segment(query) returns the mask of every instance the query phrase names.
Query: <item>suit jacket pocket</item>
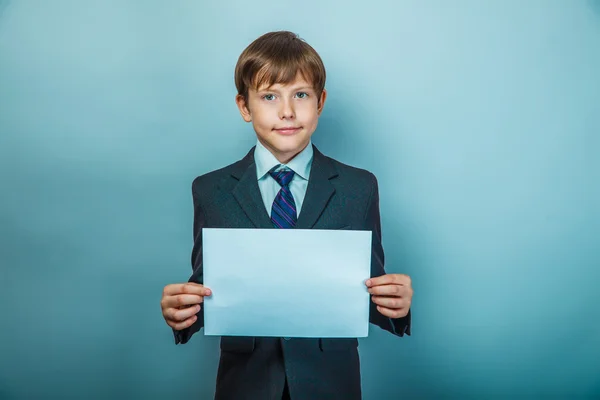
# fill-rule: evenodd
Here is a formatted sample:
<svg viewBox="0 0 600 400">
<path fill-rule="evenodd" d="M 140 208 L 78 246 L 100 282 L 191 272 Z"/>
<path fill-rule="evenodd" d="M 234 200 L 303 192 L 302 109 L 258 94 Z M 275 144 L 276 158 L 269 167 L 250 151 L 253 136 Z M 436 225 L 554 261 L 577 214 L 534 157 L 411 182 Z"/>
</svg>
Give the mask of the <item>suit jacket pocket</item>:
<svg viewBox="0 0 600 400">
<path fill-rule="evenodd" d="M 335 228 L 333 229 L 338 230 L 349 230 L 351 229 L 351 225 L 346 225 L 346 226 Z"/>
<path fill-rule="evenodd" d="M 320 350 L 325 351 L 336 351 L 349 350 L 353 348 L 358 348 L 358 340 L 355 338 L 321 338 L 319 341 Z"/>
<path fill-rule="evenodd" d="M 220 343 L 220 349 L 225 352 L 245 353 L 249 353 L 253 351 L 255 346 L 255 338 L 251 337 L 233 336 L 222 336 Z"/>
</svg>

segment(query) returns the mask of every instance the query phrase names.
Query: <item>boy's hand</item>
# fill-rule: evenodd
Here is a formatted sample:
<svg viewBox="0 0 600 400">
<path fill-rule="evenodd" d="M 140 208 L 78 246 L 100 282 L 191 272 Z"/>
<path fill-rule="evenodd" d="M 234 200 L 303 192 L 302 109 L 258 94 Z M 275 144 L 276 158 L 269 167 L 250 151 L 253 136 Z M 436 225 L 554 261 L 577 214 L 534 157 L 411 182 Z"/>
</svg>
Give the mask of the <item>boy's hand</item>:
<svg viewBox="0 0 600 400">
<path fill-rule="evenodd" d="M 379 277 L 371 278 L 366 281 L 366 286 L 368 287 L 368 291 L 372 296 L 372 300 L 377 306 L 377 310 L 382 314 L 391 318 L 401 318 L 406 316 L 410 308 L 413 294 L 413 290 L 411 286 L 411 280 L 408 275 L 400 274 L 387 274 Z"/>
<path fill-rule="evenodd" d="M 204 296 L 208 296 L 212 293 L 209 289 L 200 284 L 189 282 L 185 283 L 171 284 L 164 287 L 161 303 L 162 313 L 165 320 L 169 326 L 176 330 L 181 330 L 190 326 L 195 322 L 197 318 L 196 314 L 200 311 L 200 305 L 203 301 Z"/>
</svg>

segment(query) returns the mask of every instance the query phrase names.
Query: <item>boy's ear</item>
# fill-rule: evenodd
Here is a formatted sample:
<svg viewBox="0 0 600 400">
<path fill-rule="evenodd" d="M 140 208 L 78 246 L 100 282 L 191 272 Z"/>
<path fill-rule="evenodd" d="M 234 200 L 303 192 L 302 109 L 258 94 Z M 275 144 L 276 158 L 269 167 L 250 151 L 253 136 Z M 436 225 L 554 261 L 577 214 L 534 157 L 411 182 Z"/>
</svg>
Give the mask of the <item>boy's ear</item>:
<svg viewBox="0 0 600 400">
<path fill-rule="evenodd" d="M 320 116 L 323 110 L 324 104 L 325 103 L 327 96 L 327 92 L 324 88 L 319 99 L 318 104 L 318 115 Z"/>
<path fill-rule="evenodd" d="M 252 121 L 252 117 L 248 107 L 247 102 L 244 96 L 237 94 L 235 100 L 239 110 L 242 117 L 246 122 L 250 122 Z"/>
</svg>

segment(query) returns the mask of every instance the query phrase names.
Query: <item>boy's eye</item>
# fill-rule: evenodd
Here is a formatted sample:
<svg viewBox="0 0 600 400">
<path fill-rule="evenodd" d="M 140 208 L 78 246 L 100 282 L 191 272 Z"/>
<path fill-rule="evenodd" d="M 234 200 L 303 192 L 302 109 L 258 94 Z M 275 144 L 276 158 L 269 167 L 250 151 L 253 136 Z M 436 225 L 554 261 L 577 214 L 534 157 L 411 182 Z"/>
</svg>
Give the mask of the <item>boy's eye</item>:
<svg viewBox="0 0 600 400">
<path fill-rule="evenodd" d="M 296 94 L 298 98 L 304 98 L 308 97 L 308 94 L 305 92 L 299 92 Z"/>
<path fill-rule="evenodd" d="M 263 96 L 263 100 L 264 99 L 268 101 L 274 100 L 274 97 L 276 97 L 272 94 L 267 94 Z"/>
</svg>

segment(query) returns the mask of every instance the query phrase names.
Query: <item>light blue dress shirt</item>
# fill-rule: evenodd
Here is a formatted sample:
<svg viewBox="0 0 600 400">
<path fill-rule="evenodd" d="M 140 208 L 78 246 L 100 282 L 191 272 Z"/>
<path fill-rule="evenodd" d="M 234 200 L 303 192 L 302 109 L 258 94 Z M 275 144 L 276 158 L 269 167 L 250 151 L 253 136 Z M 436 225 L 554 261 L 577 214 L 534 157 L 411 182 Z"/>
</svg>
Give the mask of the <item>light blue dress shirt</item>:
<svg viewBox="0 0 600 400">
<path fill-rule="evenodd" d="M 310 141 L 306 148 L 296 156 L 287 164 L 281 164 L 270 151 L 257 140 L 254 155 L 258 180 L 258 184 L 264 204 L 269 216 L 271 215 L 272 205 L 281 187 L 276 180 L 272 178 L 268 172 L 277 165 L 281 165 L 276 171 L 284 169 L 290 169 L 295 173 L 293 178 L 289 185 L 290 190 L 293 196 L 296 205 L 297 215 L 299 216 L 305 196 L 313 158 L 313 151 L 312 142 Z"/>
</svg>

